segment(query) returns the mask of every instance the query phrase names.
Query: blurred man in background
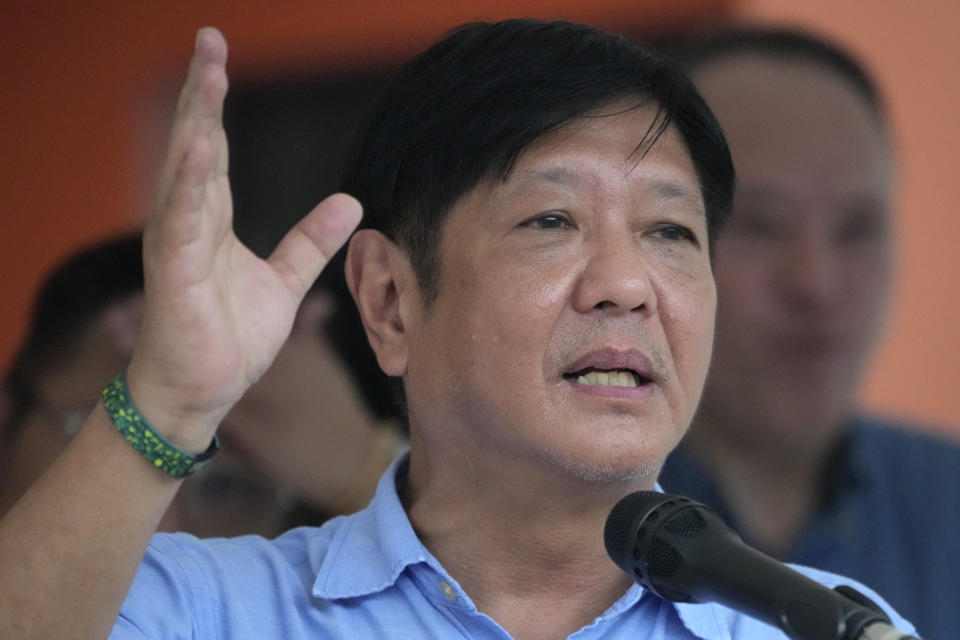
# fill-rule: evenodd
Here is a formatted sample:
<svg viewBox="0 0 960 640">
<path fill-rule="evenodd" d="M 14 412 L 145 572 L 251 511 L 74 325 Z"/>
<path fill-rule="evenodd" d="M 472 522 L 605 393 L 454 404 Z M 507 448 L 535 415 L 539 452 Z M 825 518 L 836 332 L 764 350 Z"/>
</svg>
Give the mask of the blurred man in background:
<svg viewBox="0 0 960 640">
<path fill-rule="evenodd" d="M 666 490 L 687 494 L 721 508 L 747 540 L 779 558 L 847 574 L 876 587 L 932 638 L 953 637 L 960 623 L 954 603 L 960 602 L 960 587 L 951 574 L 960 563 L 960 447 L 866 417 L 857 410 L 855 398 L 887 311 L 892 274 L 894 158 L 892 135 L 877 89 L 862 67 L 846 53 L 815 37 L 789 30 L 729 30 L 677 49 L 677 55 L 716 114 L 728 138 L 738 179 L 730 222 L 718 240 L 714 260 L 718 294 L 717 336 L 713 361 L 700 409 L 685 443 L 669 458 L 660 480 Z"/>
</svg>

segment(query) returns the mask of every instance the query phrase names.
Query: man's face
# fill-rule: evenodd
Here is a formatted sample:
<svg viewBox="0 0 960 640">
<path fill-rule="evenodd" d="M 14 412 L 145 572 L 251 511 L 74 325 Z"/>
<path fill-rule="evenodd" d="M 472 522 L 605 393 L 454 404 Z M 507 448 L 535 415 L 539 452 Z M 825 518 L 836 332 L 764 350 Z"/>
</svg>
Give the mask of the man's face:
<svg viewBox="0 0 960 640">
<path fill-rule="evenodd" d="M 708 64 L 692 76 L 725 130 L 738 176 L 733 214 L 716 247 L 715 266 L 718 292 L 717 345 L 702 408 L 706 423 L 724 424 L 746 442 L 761 438 L 784 448 L 818 447 L 830 439 L 853 404 L 867 357 L 880 329 L 887 302 L 891 274 L 889 156 L 884 137 L 864 100 L 848 82 L 811 63 L 781 61 L 743 55 Z"/>
<path fill-rule="evenodd" d="M 552 470 L 599 482 L 623 480 L 650 473 L 650 484 L 665 457 L 683 435 L 698 402 L 711 351 L 716 297 L 707 244 L 707 225 L 699 186 L 689 155 L 678 133 L 671 128 L 646 155 L 635 150 L 655 115 L 651 107 L 636 108 L 636 100 L 614 103 L 539 139 L 521 155 L 507 180 L 484 182 L 460 199 L 451 210 L 442 234 L 440 293 L 412 330 L 406 382 L 412 424 L 429 432 L 429 442 L 454 455 L 457 464 L 483 465 L 487 459 L 499 469 Z"/>
</svg>

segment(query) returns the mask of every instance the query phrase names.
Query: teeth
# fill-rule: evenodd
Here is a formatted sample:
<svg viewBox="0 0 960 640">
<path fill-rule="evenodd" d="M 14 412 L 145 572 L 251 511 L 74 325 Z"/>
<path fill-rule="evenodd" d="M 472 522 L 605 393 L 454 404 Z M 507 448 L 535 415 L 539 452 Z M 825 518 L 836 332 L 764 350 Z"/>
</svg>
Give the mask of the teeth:
<svg viewBox="0 0 960 640">
<path fill-rule="evenodd" d="M 593 370 L 581 375 L 577 379 L 577 383 L 585 385 L 594 386 L 637 387 L 635 375 L 630 371 L 624 370 L 601 371 Z"/>
</svg>

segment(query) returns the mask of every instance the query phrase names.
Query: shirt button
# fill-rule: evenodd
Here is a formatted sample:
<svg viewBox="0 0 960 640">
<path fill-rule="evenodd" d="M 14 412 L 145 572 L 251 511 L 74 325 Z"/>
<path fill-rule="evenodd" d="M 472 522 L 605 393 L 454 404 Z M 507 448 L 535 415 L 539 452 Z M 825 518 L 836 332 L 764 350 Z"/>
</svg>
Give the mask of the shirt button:
<svg viewBox="0 0 960 640">
<path fill-rule="evenodd" d="M 446 581 L 441 581 L 439 586 L 442 592 L 446 599 L 452 602 L 457 600 L 457 594 L 454 588 Z"/>
</svg>

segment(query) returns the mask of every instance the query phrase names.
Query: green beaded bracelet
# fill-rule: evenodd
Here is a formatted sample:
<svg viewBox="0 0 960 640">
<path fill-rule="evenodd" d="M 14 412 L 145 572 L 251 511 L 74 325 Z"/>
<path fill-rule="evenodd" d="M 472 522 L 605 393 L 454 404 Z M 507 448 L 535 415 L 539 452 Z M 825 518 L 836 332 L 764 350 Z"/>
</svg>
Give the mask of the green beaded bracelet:
<svg viewBox="0 0 960 640">
<path fill-rule="evenodd" d="M 198 455 L 189 454 L 174 446 L 161 435 L 153 430 L 133 404 L 126 383 L 125 371 L 117 375 L 103 390 L 101 395 L 104 407 L 115 427 L 131 446 L 153 465 L 174 478 L 180 478 L 195 472 L 202 468 L 213 456 L 220 446 L 216 435 L 207 450 Z"/>
</svg>

